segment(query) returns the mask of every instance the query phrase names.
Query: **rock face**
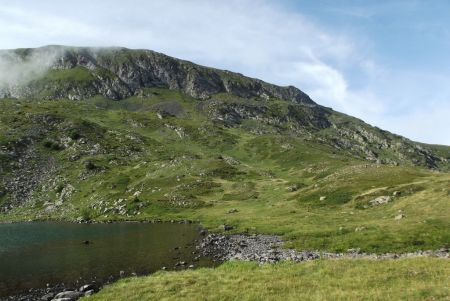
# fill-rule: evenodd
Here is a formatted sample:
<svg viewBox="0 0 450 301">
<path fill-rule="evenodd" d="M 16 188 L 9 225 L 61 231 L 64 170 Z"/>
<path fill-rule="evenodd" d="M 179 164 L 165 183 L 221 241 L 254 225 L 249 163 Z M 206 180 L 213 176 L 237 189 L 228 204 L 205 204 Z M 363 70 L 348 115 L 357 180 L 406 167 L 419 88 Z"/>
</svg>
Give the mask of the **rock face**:
<svg viewBox="0 0 450 301">
<path fill-rule="evenodd" d="M 0 53 L 0 58 L 16 60 L 18 64 L 30 61 L 36 58 L 47 63 L 49 70 L 66 70 L 62 82 L 60 77 L 55 78 L 43 71 L 41 78 L 32 79 L 19 85 L 10 84 L 0 90 L 0 97 L 8 97 L 19 98 L 44 96 L 51 99 L 64 98 L 79 100 L 96 95 L 102 95 L 108 98 L 117 100 L 142 93 L 145 87 L 164 87 L 174 90 L 179 90 L 197 99 L 208 99 L 212 95 L 223 92 L 243 98 L 258 97 L 267 99 L 276 98 L 296 103 L 315 106 L 315 104 L 306 94 L 293 86 L 285 87 L 276 86 L 257 79 L 246 77 L 240 74 L 201 66 L 149 50 L 131 50 L 124 48 L 78 48 L 58 46 L 49 46 L 35 49 L 23 49 Z"/>
</svg>

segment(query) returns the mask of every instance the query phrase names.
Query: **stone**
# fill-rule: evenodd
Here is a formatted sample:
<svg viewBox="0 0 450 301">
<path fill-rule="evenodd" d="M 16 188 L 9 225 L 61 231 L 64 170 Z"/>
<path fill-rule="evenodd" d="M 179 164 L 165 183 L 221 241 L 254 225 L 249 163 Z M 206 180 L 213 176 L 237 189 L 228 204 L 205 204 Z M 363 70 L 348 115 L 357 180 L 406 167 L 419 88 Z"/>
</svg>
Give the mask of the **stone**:
<svg viewBox="0 0 450 301">
<path fill-rule="evenodd" d="M 235 228 L 233 226 L 224 224 L 225 225 L 221 225 L 220 228 L 225 231 L 229 231 Z"/>
<path fill-rule="evenodd" d="M 83 294 L 79 292 L 75 291 L 63 291 L 65 292 L 58 293 L 55 297 L 54 299 L 60 299 L 58 300 L 65 299 L 70 300 L 72 301 L 77 299 L 84 295 Z"/>
<path fill-rule="evenodd" d="M 400 214 L 394 217 L 396 218 L 393 219 L 397 220 L 400 220 L 406 217 L 404 214 Z"/>
<path fill-rule="evenodd" d="M 291 185 L 287 188 L 288 192 L 294 192 L 298 190 L 299 188 L 297 184 L 292 184 L 294 185 Z"/>
<path fill-rule="evenodd" d="M 49 293 L 47 294 L 46 294 L 43 296 L 41 298 L 42 301 L 49 301 L 53 299 L 55 295 L 54 293 Z"/>
<path fill-rule="evenodd" d="M 321 196 L 319 200 L 321 201 L 326 200 L 326 196 Z"/>
<path fill-rule="evenodd" d="M 392 199 L 390 196 L 380 196 L 368 202 L 372 205 L 375 206 L 389 203 Z"/>
<path fill-rule="evenodd" d="M 90 296 L 94 294 L 95 292 L 95 290 L 89 290 L 85 292 L 84 291 L 84 296 Z"/>
<path fill-rule="evenodd" d="M 233 213 L 237 213 L 239 211 L 235 208 L 233 208 L 229 210 L 228 211 L 229 214 Z"/>
<path fill-rule="evenodd" d="M 84 292 L 92 290 L 96 290 L 96 286 L 93 284 L 88 284 L 81 286 L 79 289 L 79 291 L 84 293 Z"/>
<path fill-rule="evenodd" d="M 232 166 L 239 165 L 240 163 L 239 161 L 229 156 L 222 155 L 221 158 L 224 162 Z"/>
</svg>

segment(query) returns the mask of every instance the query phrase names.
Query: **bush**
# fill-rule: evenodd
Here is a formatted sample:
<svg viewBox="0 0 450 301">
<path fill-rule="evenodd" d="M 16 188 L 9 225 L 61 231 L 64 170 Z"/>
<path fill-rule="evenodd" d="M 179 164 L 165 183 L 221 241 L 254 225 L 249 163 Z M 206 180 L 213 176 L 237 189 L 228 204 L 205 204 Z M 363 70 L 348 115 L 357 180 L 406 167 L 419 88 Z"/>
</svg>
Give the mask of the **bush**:
<svg viewBox="0 0 450 301">
<path fill-rule="evenodd" d="M 92 219 L 92 210 L 88 208 L 83 208 L 81 211 L 81 216 L 83 220 L 88 221 Z"/>
<path fill-rule="evenodd" d="M 92 161 L 88 160 L 84 162 L 85 168 L 88 170 L 94 170 L 98 168 Z"/>
<path fill-rule="evenodd" d="M 52 140 L 46 139 L 43 143 L 44 147 L 53 150 L 62 150 L 63 148 L 63 146 L 58 143 L 57 142 Z"/>
</svg>

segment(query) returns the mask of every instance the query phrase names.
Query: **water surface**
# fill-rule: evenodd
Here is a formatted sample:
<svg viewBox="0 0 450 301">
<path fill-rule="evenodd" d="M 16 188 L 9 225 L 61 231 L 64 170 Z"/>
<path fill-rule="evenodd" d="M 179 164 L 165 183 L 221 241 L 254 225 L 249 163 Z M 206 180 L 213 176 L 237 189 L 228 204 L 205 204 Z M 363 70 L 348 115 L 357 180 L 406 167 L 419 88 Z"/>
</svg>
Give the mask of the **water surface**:
<svg viewBox="0 0 450 301">
<path fill-rule="evenodd" d="M 126 276 L 132 273 L 144 274 L 153 272 L 165 266 L 171 269 L 178 261 L 184 261 L 197 266 L 206 266 L 211 265 L 211 261 L 206 258 L 202 258 L 194 263 L 195 241 L 200 238 L 198 225 L 190 224 L 174 224 L 166 223 L 156 224 L 134 223 L 96 224 L 81 224 L 46 222 L 32 223 L 0 224 L 0 297 L 17 294 L 26 291 L 31 288 L 45 288 L 47 284 L 52 286 L 61 283 L 74 287 L 95 280 L 99 283 L 104 283 L 113 277 L 118 278 L 120 271 L 124 271 Z M 87 240 L 90 244 L 83 244 Z"/>
</svg>

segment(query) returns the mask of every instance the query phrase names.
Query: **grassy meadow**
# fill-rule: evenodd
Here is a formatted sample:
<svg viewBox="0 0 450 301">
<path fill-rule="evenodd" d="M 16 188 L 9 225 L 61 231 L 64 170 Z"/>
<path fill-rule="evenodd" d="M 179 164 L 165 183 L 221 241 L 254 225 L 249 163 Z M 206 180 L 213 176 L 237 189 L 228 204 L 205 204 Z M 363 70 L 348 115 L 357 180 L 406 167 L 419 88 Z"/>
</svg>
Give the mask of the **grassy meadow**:
<svg viewBox="0 0 450 301">
<path fill-rule="evenodd" d="M 233 227 L 232 233 L 261 233 L 282 235 L 291 248 L 336 251 L 358 248 L 366 252 L 400 252 L 447 247 L 450 241 L 450 174 L 407 165 L 396 166 L 370 163 L 329 145 L 284 131 L 258 134 L 254 131 L 259 125 L 250 120 L 238 127 L 227 127 L 210 120 L 196 109 L 197 101 L 178 92 L 155 88 L 146 90 L 143 98 L 138 96 L 118 102 L 96 97 L 85 102 L 67 101 L 31 101 L 3 100 L 0 104 L 0 145 L 8 145 L 26 135 L 36 135 L 32 147 L 35 155 L 26 166 L 37 166 L 49 156 L 53 157 L 56 166 L 43 186 L 35 188 L 28 203 L 0 216 L 0 221 L 61 219 L 126 220 L 160 219 L 165 221 L 187 219 L 199 222 L 211 231 L 221 231 L 219 226 L 226 224 Z M 154 111 L 161 105 L 169 105 L 177 116 L 161 118 Z M 392 202 L 377 206 L 371 205 L 369 201 L 379 196 L 391 196 Z M 5 156 L 3 170 L 6 176 L 17 173 Z M 0 204 L 8 197 L 0 194 Z"/>
<path fill-rule="evenodd" d="M 374 261 L 368 260 L 322 260 L 304 263 L 284 263 L 259 265 L 251 262 L 228 262 L 216 268 L 206 268 L 173 272 L 159 272 L 150 276 L 127 278 L 104 288 L 97 294 L 82 299 L 83 301 L 120 300 L 219 300 L 223 301 L 242 300 L 341 300 L 450 300 L 450 263 L 447 259 L 416 258 L 412 259 Z"/>
</svg>

